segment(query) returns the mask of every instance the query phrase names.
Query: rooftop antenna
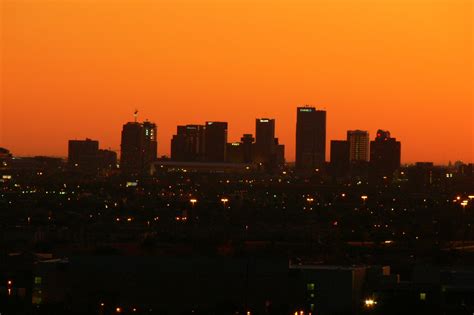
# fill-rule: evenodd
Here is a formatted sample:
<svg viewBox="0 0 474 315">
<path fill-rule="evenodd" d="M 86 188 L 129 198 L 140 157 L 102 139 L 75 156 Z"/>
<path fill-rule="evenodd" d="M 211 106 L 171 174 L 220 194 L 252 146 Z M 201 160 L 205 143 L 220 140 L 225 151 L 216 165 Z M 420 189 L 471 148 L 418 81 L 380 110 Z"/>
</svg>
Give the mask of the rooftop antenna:
<svg viewBox="0 0 474 315">
<path fill-rule="evenodd" d="M 138 109 L 135 109 L 134 114 L 134 120 L 136 124 L 138 117 Z"/>
</svg>

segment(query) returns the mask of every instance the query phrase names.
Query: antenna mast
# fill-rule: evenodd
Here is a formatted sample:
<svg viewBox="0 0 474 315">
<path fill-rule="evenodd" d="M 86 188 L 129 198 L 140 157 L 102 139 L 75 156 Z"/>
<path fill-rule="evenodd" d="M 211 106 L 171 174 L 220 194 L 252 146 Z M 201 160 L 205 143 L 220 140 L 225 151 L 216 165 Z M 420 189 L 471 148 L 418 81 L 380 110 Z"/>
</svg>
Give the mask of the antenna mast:
<svg viewBox="0 0 474 315">
<path fill-rule="evenodd" d="M 136 124 L 138 117 L 138 109 L 135 109 L 134 114 L 134 120 Z"/>
</svg>

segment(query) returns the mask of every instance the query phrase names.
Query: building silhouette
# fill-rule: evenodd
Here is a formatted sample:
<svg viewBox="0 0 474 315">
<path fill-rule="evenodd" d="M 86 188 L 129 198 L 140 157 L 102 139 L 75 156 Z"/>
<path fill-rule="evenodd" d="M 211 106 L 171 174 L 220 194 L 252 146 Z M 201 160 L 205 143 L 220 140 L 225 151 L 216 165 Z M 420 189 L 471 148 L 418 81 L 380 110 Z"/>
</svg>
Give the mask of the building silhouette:
<svg viewBox="0 0 474 315">
<path fill-rule="evenodd" d="M 157 128 L 155 124 L 147 121 L 142 123 L 136 122 L 129 122 L 123 125 L 121 140 L 121 155 L 120 166 L 122 170 L 127 173 L 139 173 L 148 170 L 152 162 L 157 159 Z"/>
<path fill-rule="evenodd" d="M 205 127 L 205 160 L 208 162 L 226 162 L 227 133 L 228 126 L 227 122 L 221 122 L 207 121 Z"/>
<path fill-rule="evenodd" d="M 275 120 L 266 118 L 256 118 L 256 138 L 254 146 L 255 147 L 255 151 L 254 162 L 259 163 L 267 164 L 272 162 L 275 158 L 276 151 L 275 138 Z"/>
<path fill-rule="evenodd" d="M 380 176 L 391 177 L 396 170 L 400 167 L 401 159 L 401 143 L 394 138 L 390 137 L 390 131 L 378 130 L 375 140 L 370 142 L 370 159 L 371 169 L 376 176 Z"/>
<path fill-rule="evenodd" d="M 203 161 L 205 157 L 205 127 L 202 125 L 187 125 L 183 126 L 177 126 L 177 134 L 173 136 L 171 143 L 171 159 L 175 161 Z"/>
<path fill-rule="evenodd" d="M 244 163 L 244 155 L 243 144 L 240 142 L 233 142 L 231 143 L 227 143 L 226 154 L 226 161 L 230 163 Z"/>
<path fill-rule="evenodd" d="M 252 135 L 253 134 L 244 134 L 241 138 L 241 149 L 243 152 L 243 162 L 246 163 L 252 163 L 253 161 L 253 147 L 255 139 Z"/>
<path fill-rule="evenodd" d="M 326 145 L 326 111 L 321 110 L 317 110 L 313 107 L 297 107 L 297 114 L 296 139 L 296 168 L 300 170 L 309 170 L 323 167 L 325 163 Z"/>
<path fill-rule="evenodd" d="M 97 167 L 98 154 L 99 150 L 99 142 L 95 140 L 92 140 L 88 138 L 84 140 L 69 140 L 68 145 L 68 163 L 73 166 L 85 169 L 92 169 Z"/>
<path fill-rule="evenodd" d="M 349 142 L 344 140 L 332 140 L 330 146 L 330 164 L 331 172 L 334 176 L 338 177 L 342 177 L 347 176 L 350 169 L 350 157 Z"/>
<path fill-rule="evenodd" d="M 347 140 L 349 144 L 349 159 L 351 163 L 365 162 L 369 162 L 369 133 L 366 131 L 356 130 L 351 131 L 347 131 Z"/>
<path fill-rule="evenodd" d="M 114 151 L 99 149 L 99 142 L 95 140 L 87 139 L 83 140 L 69 140 L 68 145 L 68 162 L 69 166 L 81 171 L 96 171 L 116 168 L 117 162 L 117 155 Z"/>
</svg>

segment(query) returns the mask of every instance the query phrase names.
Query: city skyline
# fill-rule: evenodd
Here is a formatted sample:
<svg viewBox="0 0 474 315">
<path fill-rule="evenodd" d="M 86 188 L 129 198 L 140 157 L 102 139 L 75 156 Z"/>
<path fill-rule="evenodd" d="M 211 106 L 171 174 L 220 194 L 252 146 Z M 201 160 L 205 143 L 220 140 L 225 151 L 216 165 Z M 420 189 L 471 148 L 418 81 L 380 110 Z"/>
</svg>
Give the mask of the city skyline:
<svg viewBox="0 0 474 315">
<path fill-rule="evenodd" d="M 256 117 L 276 118 L 278 140 L 286 145 L 287 161 L 295 161 L 295 107 L 306 103 L 327 110 L 327 149 L 330 139 L 343 139 L 347 130 L 368 130 L 372 135 L 380 128 L 390 130 L 404 145 L 402 162 L 431 161 L 442 165 L 459 160 L 473 162 L 473 130 L 472 4 L 464 1 L 389 0 L 375 3 L 352 0 L 315 2 L 302 0 L 274 2 L 262 1 L 169 1 L 157 2 L 124 0 L 118 5 L 110 5 L 106 2 L 82 2 L 10 1 L 2 2 L 2 80 L 0 144 L 18 155 L 42 155 L 65 156 L 67 139 L 92 137 L 100 141 L 104 147 L 119 150 L 121 124 L 129 120 L 134 109 L 140 110 L 142 120 L 148 119 L 158 124 L 159 155 L 169 154 L 169 142 L 176 126 L 203 121 L 229 121 L 229 141 L 238 141 L 242 134 L 251 131 Z"/>
<path fill-rule="evenodd" d="M 384 130 L 378 128 L 373 137 L 369 130 L 346 130 L 347 137 L 349 140 L 349 134 L 356 133 L 366 133 L 367 148 L 365 160 L 368 162 L 370 160 L 369 155 L 372 145 L 369 146 L 369 142 L 372 143 L 374 139 L 378 139 L 379 133 Z M 103 144 L 98 135 L 92 135 L 91 137 L 87 136 L 80 138 L 76 138 L 65 140 L 70 143 L 72 142 L 91 141 L 101 143 L 101 147 L 116 153 L 121 158 L 121 146 L 119 142 L 119 148 L 112 148 Z M 160 126 L 153 121 L 146 119 L 141 122 L 139 121 L 138 116 L 139 111 L 136 109 L 133 113 L 133 120 L 123 122 L 123 126 L 138 124 L 138 125 L 149 124 L 153 125 L 155 129 L 153 137 L 159 139 L 159 127 Z M 164 153 L 157 148 L 157 158 L 164 157 L 173 159 L 172 150 L 173 142 L 176 136 L 176 130 L 168 141 L 164 143 L 157 142 L 158 148 L 167 147 L 168 151 Z M 275 118 L 253 118 L 258 123 L 251 132 L 244 133 L 243 136 L 256 136 L 257 129 L 256 128 L 261 121 L 270 122 L 273 124 L 273 131 L 276 135 L 277 126 L 277 122 Z M 331 162 L 333 142 L 342 142 L 337 139 L 326 138 L 325 151 L 325 162 Z M 227 121 L 207 121 L 203 124 L 190 123 L 175 126 L 179 133 L 180 128 L 197 127 L 205 127 L 206 125 L 215 123 L 229 125 Z M 324 113 L 325 118 L 327 113 L 327 111 L 308 105 L 296 107 L 297 114 L 302 108 Z M 227 126 L 225 130 L 226 136 L 226 140 L 224 143 L 231 145 L 237 143 L 242 139 L 242 135 L 236 139 L 228 139 L 227 134 L 231 132 Z M 290 152 L 286 151 L 284 155 L 286 163 L 296 163 L 295 159 L 289 160 L 287 156 L 296 156 L 296 147 L 294 147 L 295 152 Z M 403 155 L 406 153 L 403 151 L 401 162 L 403 164 L 412 164 L 418 162 L 427 162 L 425 161 L 418 160 L 410 161 L 404 161 Z M 43 153 L 28 155 L 29 154 L 22 155 L 16 154 L 12 151 L 13 155 L 26 157 L 31 156 L 49 156 Z M 68 157 L 68 147 L 66 143 L 65 155 L 49 155 L 52 156 L 66 158 Z M 470 163 L 470 161 L 455 159 L 457 160 L 449 160 L 450 163 L 461 161 L 465 163 Z M 296 136 L 298 127 L 295 121 L 295 138 Z M 449 163 L 436 163 L 440 165 L 446 165 Z M 435 162 L 437 161 L 430 160 L 429 162 Z M 278 142 L 278 137 L 274 139 Z M 280 143 L 284 146 L 285 146 L 285 143 Z M 10 149 L 6 145 L 5 148 Z M 222 157 L 222 161 L 226 160 Z"/>
</svg>

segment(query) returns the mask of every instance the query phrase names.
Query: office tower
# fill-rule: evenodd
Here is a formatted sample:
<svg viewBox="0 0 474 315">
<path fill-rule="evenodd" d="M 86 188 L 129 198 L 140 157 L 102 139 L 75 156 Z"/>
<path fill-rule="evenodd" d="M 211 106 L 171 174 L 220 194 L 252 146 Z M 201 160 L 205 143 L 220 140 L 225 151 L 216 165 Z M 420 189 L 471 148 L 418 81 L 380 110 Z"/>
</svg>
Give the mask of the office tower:
<svg viewBox="0 0 474 315">
<path fill-rule="evenodd" d="M 370 160 L 371 168 L 375 173 L 376 175 L 383 176 L 392 176 L 395 171 L 400 167 L 401 157 L 401 143 L 394 138 L 390 137 L 390 131 L 378 130 L 375 140 L 370 142 Z"/>
<path fill-rule="evenodd" d="M 205 130 L 204 126 L 200 125 L 188 125 L 184 126 L 177 126 L 177 134 L 173 136 L 171 144 L 171 159 L 177 161 L 201 161 L 204 159 L 205 141 Z"/>
<path fill-rule="evenodd" d="M 98 152 L 98 167 L 101 169 L 116 169 L 117 165 L 117 153 L 111 150 L 99 149 Z"/>
<path fill-rule="evenodd" d="M 226 161 L 230 163 L 244 163 L 244 155 L 243 144 L 240 142 L 233 142 L 231 143 L 227 143 L 226 154 Z"/>
<path fill-rule="evenodd" d="M 88 139 L 82 140 L 69 140 L 68 145 L 68 163 L 72 166 L 78 167 L 82 169 L 92 169 L 97 168 L 98 163 L 97 163 L 99 147 L 99 141 L 93 140 L 86 138 Z"/>
<path fill-rule="evenodd" d="M 91 139 L 84 140 L 69 140 L 68 145 L 68 162 L 71 167 L 81 171 L 94 171 L 117 168 L 117 154 L 112 151 L 99 149 L 99 142 Z"/>
<path fill-rule="evenodd" d="M 121 140 L 121 168 L 124 172 L 131 173 L 137 173 L 147 171 L 151 164 L 157 157 L 157 128 L 155 124 L 147 121 L 143 123 L 141 123 L 134 121 L 136 122 L 129 122 L 123 125 Z"/>
<path fill-rule="evenodd" d="M 350 167 L 350 163 L 349 156 L 350 158 L 349 142 L 342 140 L 333 140 L 330 144 L 330 162 L 331 172 L 334 176 L 338 177 L 342 177 L 347 175 L 349 171 Z"/>
<path fill-rule="evenodd" d="M 319 168 L 323 166 L 325 162 L 326 144 L 326 111 L 321 110 L 317 110 L 313 107 L 297 107 L 297 114 L 296 139 L 296 168 L 302 170 L 309 170 Z"/>
<path fill-rule="evenodd" d="M 274 139 L 275 149 L 275 161 L 277 166 L 280 166 L 285 164 L 285 145 L 281 144 L 279 144 L 279 142 L 278 138 L 276 138 Z"/>
<path fill-rule="evenodd" d="M 157 150 L 158 152 L 157 143 L 157 129 L 156 124 L 146 121 L 142 123 L 144 135 L 143 152 L 143 163 L 144 167 L 148 168 L 151 164 L 153 162 L 157 159 Z"/>
<path fill-rule="evenodd" d="M 347 140 L 349 144 L 349 159 L 351 163 L 365 162 L 369 162 L 369 134 L 367 131 L 356 130 L 352 131 L 347 131 Z"/>
<path fill-rule="evenodd" d="M 265 164 L 273 162 L 275 159 L 276 148 L 275 143 L 275 119 L 262 118 L 260 119 L 256 119 L 256 129 L 255 152 L 254 161 L 258 163 L 263 163 Z"/>
<path fill-rule="evenodd" d="M 227 122 L 215 122 L 211 121 L 206 123 L 205 130 L 205 154 L 207 162 L 225 162 L 226 160 L 227 131 L 228 126 Z"/>
<path fill-rule="evenodd" d="M 252 163 L 253 161 L 253 148 L 254 140 L 255 140 L 252 135 L 253 134 L 244 134 L 241 139 L 242 148 L 243 154 L 243 162 L 246 163 Z"/>
</svg>

